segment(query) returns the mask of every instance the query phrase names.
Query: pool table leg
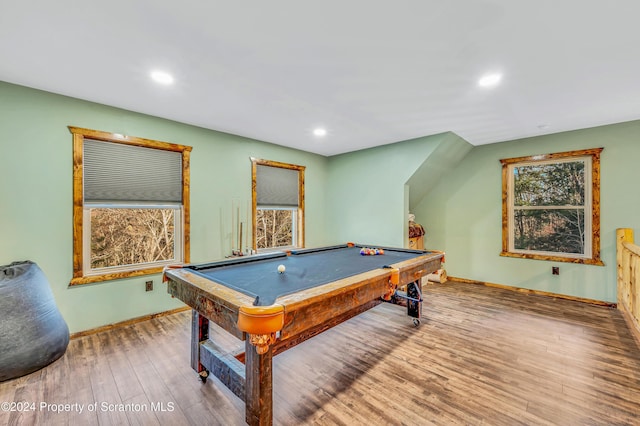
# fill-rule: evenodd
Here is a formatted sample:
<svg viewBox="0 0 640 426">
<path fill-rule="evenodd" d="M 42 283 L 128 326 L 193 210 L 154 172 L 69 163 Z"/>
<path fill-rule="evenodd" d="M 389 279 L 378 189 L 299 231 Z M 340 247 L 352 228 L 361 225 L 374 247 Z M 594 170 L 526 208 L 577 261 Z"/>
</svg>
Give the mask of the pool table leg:
<svg viewBox="0 0 640 426">
<path fill-rule="evenodd" d="M 203 341 L 208 340 L 209 334 L 209 320 L 205 317 L 201 315 L 196 311 L 192 309 L 192 319 L 191 342 L 191 367 L 199 374 L 202 381 L 205 382 L 208 375 L 208 373 L 204 366 L 200 362 L 200 343 Z"/>
<path fill-rule="evenodd" d="M 408 297 L 407 302 L 407 315 L 414 318 L 414 324 L 419 324 L 422 313 L 422 301 L 421 282 L 420 278 L 414 282 L 408 284 L 407 289 L 406 296 Z"/>
<path fill-rule="evenodd" d="M 271 344 L 266 352 L 262 354 L 258 354 L 256 347 L 247 340 L 245 342 L 245 375 L 246 381 L 245 388 L 246 422 L 250 425 L 271 425 L 273 416 L 272 385 L 272 358 L 273 350 Z"/>
</svg>

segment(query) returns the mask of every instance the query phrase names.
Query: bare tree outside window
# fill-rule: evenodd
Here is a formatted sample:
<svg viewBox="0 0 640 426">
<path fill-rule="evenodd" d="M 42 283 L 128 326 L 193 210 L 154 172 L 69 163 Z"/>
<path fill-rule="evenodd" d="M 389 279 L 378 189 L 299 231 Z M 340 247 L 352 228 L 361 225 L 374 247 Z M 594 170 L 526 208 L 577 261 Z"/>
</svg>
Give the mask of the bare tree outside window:
<svg viewBox="0 0 640 426">
<path fill-rule="evenodd" d="M 91 265 L 93 269 L 150 263 L 175 259 L 174 248 L 175 227 L 174 222 L 174 209 L 143 208 L 92 208 L 90 212 L 91 240 Z"/>
<path fill-rule="evenodd" d="M 294 224 L 293 220 L 295 216 L 293 210 L 273 209 L 258 209 L 256 212 L 256 243 L 258 249 L 293 246 Z"/>
</svg>

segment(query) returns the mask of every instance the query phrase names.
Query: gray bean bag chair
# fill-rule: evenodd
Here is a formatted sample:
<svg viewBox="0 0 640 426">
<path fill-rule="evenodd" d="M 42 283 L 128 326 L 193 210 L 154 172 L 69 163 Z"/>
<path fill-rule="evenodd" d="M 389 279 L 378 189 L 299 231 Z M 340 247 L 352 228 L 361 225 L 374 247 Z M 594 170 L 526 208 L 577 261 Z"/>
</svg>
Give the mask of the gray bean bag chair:
<svg viewBox="0 0 640 426">
<path fill-rule="evenodd" d="M 25 261 L 0 266 L 0 382 L 23 376 L 46 366 L 63 355 L 69 342 L 69 330 L 55 303 L 48 281 L 41 269 L 33 262 Z"/>
</svg>

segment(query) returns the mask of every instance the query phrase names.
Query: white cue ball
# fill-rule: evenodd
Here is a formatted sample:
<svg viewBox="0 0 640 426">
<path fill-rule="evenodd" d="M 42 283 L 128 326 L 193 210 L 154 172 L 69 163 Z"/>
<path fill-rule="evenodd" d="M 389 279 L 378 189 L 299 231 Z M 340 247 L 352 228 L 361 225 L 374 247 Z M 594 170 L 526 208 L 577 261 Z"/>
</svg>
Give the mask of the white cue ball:
<svg viewBox="0 0 640 426">
<path fill-rule="evenodd" d="M 277 268 L 278 272 L 280 273 L 284 273 L 286 268 L 285 267 L 283 264 L 280 264 Z"/>
</svg>

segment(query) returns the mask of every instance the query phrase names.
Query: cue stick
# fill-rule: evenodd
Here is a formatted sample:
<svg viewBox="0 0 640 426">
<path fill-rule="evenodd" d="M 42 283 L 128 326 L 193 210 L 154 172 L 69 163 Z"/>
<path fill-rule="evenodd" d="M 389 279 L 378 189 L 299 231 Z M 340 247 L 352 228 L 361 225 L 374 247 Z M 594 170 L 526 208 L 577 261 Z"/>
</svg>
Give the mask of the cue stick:
<svg viewBox="0 0 640 426">
<path fill-rule="evenodd" d="M 240 222 L 239 233 L 239 249 L 241 255 L 242 253 L 242 238 L 243 224 L 244 223 Z"/>
<path fill-rule="evenodd" d="M 233 217 L 233 200 L 232 202 L 232 212 L 230 217 L 231 225 L 231 245 L 232 255 L 233 255 L 235 250 L 233 247 L 234 242 L 233 231 L 234 226 Z"/>
<path fill-rule="evenodd" d="M 249 202 L 247 200 L 246 204 L 246 208 L 245 213 L 246 211 L 245 220 L 247 223 L 249 223 L 250 218 L 249 214 L 250 210 L 249 206 Z M 248 232 L 245 232 L 245 247 L 249 247 L 248 236 Z"/>
</svg>

